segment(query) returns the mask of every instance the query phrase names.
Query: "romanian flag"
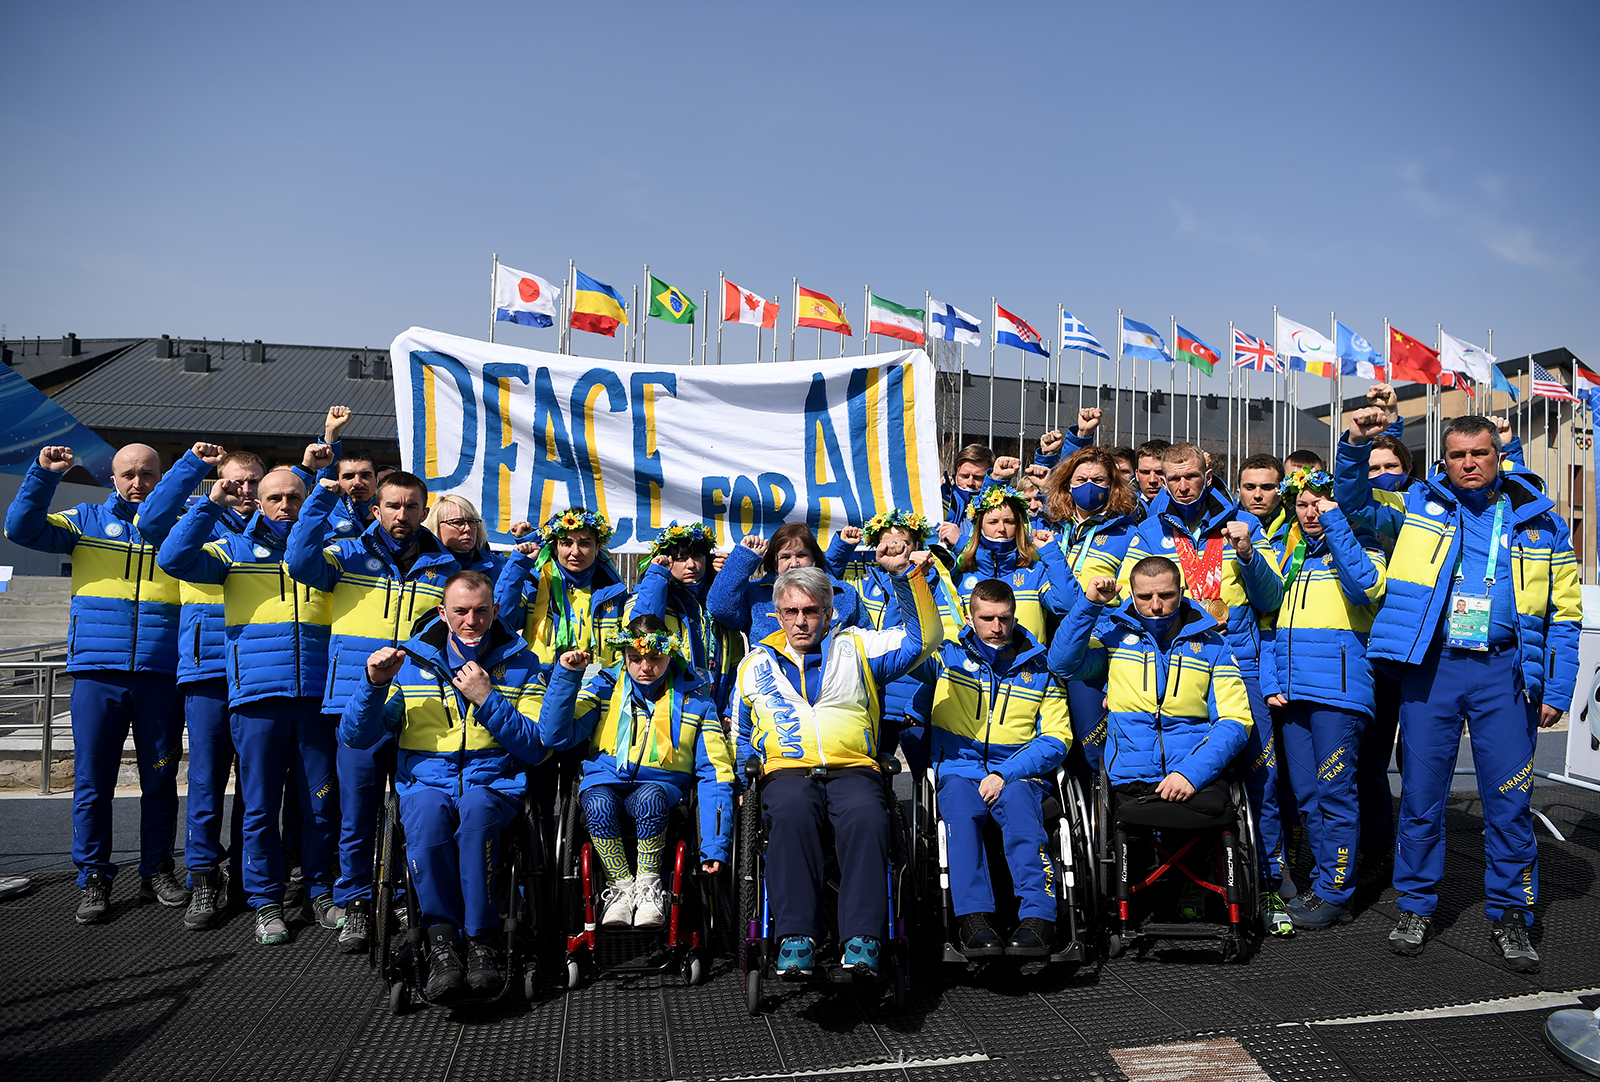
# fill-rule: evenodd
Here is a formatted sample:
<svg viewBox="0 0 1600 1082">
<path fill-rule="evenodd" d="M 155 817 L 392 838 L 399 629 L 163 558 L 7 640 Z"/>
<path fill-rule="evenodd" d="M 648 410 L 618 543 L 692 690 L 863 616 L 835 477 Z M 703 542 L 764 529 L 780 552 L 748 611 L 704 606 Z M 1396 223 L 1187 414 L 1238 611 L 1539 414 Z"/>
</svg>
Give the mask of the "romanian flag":
<svg viewBox="0 0 1600 1082">
<path fill-rule="evenodd" d="M 1211 376 L 1214 366 L 1221 359 L 1216 351 L 1197 336 L 1178 325 L 1175 358 L 1188 364 Z"/>
<path fill-rule="evenodd" d="M 849 337 L 853 333 L 837 303 L 826 295 L 800 287 L 798 291 L 795 327 L 815 328 L 835 332 Z"/>
<path fill-rule="evenodd" d="M 576 276 L 571 326 L 576 329 L 614 337 L 616 326 L 628 322 L 622 297 L 613 287 L 592 278 L 579 271 Z"/>
</svg>

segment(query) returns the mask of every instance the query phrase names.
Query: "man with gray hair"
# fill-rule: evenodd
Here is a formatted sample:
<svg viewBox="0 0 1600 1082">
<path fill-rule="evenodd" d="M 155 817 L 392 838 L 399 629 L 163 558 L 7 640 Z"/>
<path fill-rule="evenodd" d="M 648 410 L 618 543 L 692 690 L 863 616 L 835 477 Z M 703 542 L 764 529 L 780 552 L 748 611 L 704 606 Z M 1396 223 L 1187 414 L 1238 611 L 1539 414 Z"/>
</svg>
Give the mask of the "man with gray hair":
<svg viewBox="0 0 1600 1082">
<path fill-rule="evenodd" d="M 738 764 L 757 758 L 765 776 L 762 792 L 764 824 L 767 836 L 766 871 L 772 927 L 780 941 L 777 973 L 790 979 L 811 975 L 819 939 L 824 857 L 820 830 L 825 815 L 833 825 L 839 874 L 838 933 L 842 949 L 840 968 L 858 977 L 876 976 L 889 916 L 884 880 L 889 821 L 878 761 L 882 690 L 930 657 L 942 641 L 942 622 L 927 580 L 930 554 L 914 553 L 906 570 L 891 577 L 904 624 L 883 629 L 841 628 L 830 631 L 834 583 L 816 567 L 793 567 L 776 578 L 772 595 L 781 630 L 756 643 L 740 665 L 736 683 Z"/>
<path fill-rule="evenodd" d="M 1468 727 L 1485 823 L 1487 917 L 1491 939 L 1508 969 L 1536 973 L 1540 963 L 1528 934 L 1538 896 L 1537 851 L 1529 799 L 1537 728 L 1554 726 L 1574 695 L 1582 614 L 1576 563 L 1568 528 L 1551 501 L 1527 475 L 1500 471 L 1500 435 L 1488 417 L 1460 416 L 1444 427 L 1442 470 L 1398 493 L 1372 488 L 1366 462 L 1372 439 L 1390 424 L 1383 408 L 1367 408 L 1352 414 L 1348 437 L 1340 446 L 1335 498 L 1345 514 L 1397 539 L 1388 566 L 1387 596 L 1370 632 L 1368 658 L 1390 668 L 1400 681 L 1399 733 L 1404 752 L 1394 879 L 1402 916 L 1388 939 L 1395 953 L 1416 955 L 1429 937 L 1445 860 L 1444 813 L 1464 721 Z"/>
</svg>

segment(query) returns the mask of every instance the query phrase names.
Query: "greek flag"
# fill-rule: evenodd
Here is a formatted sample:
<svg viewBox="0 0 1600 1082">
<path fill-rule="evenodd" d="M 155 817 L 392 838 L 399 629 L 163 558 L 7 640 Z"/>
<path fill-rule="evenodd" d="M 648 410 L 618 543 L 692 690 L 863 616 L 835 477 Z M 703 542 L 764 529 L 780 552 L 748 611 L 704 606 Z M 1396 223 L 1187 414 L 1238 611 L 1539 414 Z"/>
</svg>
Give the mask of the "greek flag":
<svg viewBox="0 0 1600 1082">
<path fill-rule="evenodd" d="M 960 343 L 977 345 L 981 344 L 980 332 L 981 322 L 978 318 L 937 300 L 930 300 L 930 318 L 935 329 L 933 337 Z"/>
<path fill-rule="evenodd" d="M 1060 343 L 1063 350 L 1076 349 L 1109 360 L 1109 355 L 1095 337 L 1090 333 L 1085 325 L 1070 314 L 1064 312 Z"/>
</svg>

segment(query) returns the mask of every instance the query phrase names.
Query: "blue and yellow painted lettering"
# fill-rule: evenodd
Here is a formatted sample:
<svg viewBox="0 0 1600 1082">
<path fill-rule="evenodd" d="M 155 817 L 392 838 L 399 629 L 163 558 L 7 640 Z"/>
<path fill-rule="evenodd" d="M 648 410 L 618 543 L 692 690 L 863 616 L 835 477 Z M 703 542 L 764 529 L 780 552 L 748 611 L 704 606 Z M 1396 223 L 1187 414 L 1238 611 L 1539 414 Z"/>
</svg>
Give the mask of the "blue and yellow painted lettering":
<svg viewBox="0 0 1600 1082">
<path fill-rule="evenodd" d="M 460 483 L 468 474 L 476 457 L 478 414 L 471 373 L 460 361 L 448 355 L 434 351 L 413 350 L 410 354 L 412 396 L 413 462 L 419 466 L 422 477 L 432 489 L 442 490 Z M 447 475 L 439 473 L 437 438 L 439 420 L 435 370 L 448 373 L 455 385 L 461 405 L 460 447 L 455 465 Z"/>
<path fill-rule="evenodd" d="M 528 520 L 536 522 L 545 522 L 558 505 L 557 487 L 566 486 L 565 506 L 581 505 L 584 497 L 583 487 L 572 450 L 565 416 L 555 393 L 549 367 L 541 367 L 535 372 L 533 430 L 535 449 L 531 465 Z"/>
<path fill-rule="evenodd" d="M 825 380 L 821 373 L 815 373 L 806 397 L 806 459 L 808 510 L 807 523 L 820 542 L 826 544 L 829 533 L 830 510 L 826 501 L 837 498 L 844 504 L 846 523 L 861 522 L 858 505 L 851 483 L 844 455 L 834 431 L 829 411 Z"/>
<path fill-rule="evenodd" d="M 482 516 L 487 528 L 501 534 L 508 533 L 512 518 L 510 489 L 512 475 L 516 468 L 518 449 L 512 425 L 511 406 L 511 380 L 529 381 L 527 365 L 511 363 L 486 363 L 483 367 L 483 400 L 486 435 L 481 501 Z"/>
<path fill-rule="evenodd" d="M 583 506 L 598 512 L 614 523 L 612 546 L 623 543 L 631 537 L 632 521 L 629 517 L 613 520 L 607 507 L 600 460 L 595 443 L 595 410 L 602 391 L 606 394 L 608 413 L 624 412 L 628 407 L 628 396 L 619 377 L 610 369 L 592 368 L 574 382 L 570 399 L 573 443 L 584 492 Z"/>
<path fill-rule="evenodd" d="M 637 503 L 635 532 L 639 541 L 647 543 L 654 541 L 661 531 L 661 505 L 664 471 L 656 445 L 655 400 L 658 386 L 670 397 L 676 397 L 676 375 L 670 372 L 634 373 L 630 380 L 630 399 L 632 404 L 634 443 L 634 475 Z"/>
</svg>

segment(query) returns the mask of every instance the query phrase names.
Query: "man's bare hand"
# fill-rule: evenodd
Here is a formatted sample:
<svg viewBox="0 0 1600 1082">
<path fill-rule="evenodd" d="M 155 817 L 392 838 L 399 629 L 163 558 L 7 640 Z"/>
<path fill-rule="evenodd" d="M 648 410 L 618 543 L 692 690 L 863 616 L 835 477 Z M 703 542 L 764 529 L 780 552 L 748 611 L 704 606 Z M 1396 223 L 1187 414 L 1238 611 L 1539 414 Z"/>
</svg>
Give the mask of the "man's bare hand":
<svg viewBox="0 0 1600 1082">
<path fill-rule="evenodd" d="M 75 460 L 72 448 L 64 446 L 44 446 L 38 454 L 38 464 L 43 468 L 52 472 L 64 473 L 71 469 Z"/>
<path fill-rule="evenodd" d="M 997 458 L 989 473 L 994 479 L 1003 481 L 1012 478 L 1021 470 L 1022 464 L 1020 459 L 1007 456 L 1002 456 Z"/>
<path fill-rule="evenodd" d="M 1488 419 L 1495 424 L 1503 448 L 1513 437 L 1512 426 L 1506 417 L 1496 415 Z"/>
<path fill-rule="evenodd" d="M 318 482 L 321 487 L 326 490 L 336 492 L 340 491 L 338 481 L 327 478 L 319 478 Z"/>
<path fill-rule="evenodd" d="M 325 441 L 330 444 L 339 438 L 340 433 L 353 417 L 353 413 L 348 406 L 336 405 L 329 408 L 325 420 Z"/>
<path fill-rule="evenodd" d="M 526 520 L 519 520 L 510 524 L 509 532 L 513 538 L 522 538 L 534 532 L 534 527 L 532 523 Z"/>
<path fill-rule="evenodd" d="M 931 553 L 926 550 L 919 550 L 909 554 L 908 563 L 905 574 L 909 577 L 915 575 L 926 575 L 933 558 Z"/>
<path fill-rule="evenodd" d="M 203 442 L 197 442 L 191 447 L 191 452 L 208 466 L 215 467 L 225 455 L 224 449 L 219 445 Z"/>
<path fill-rule="evenodd" d="M 1077 428 L 1079 437 L 1088 437 L 1100 426 L 1103 416 L 1102 410 L 1098 407 L 1084 407 L 1079 410 Z"/>
<path fill-rule="evenodd" d="M 302 460 L 302 467 L 311 472 L 316 473 L 320 472 L 332 464 L 335 459 L 331 445 L 327 443 L 310 443 L 305 449 Z"/>
<path fill-rule="evenodd" d="M 702 869 L 706 874 L 713 875 L 718 874 L 722 868 L 722 862 L 717 861 L 702 862 Z"/>
<path fill-rule="evenodd" d="M 561 654 L 559 661 L 562 666 L 570 671 L 583 672 L 591 662 L 591 655 L 585 650 L 572 650 Z"/>
<path fill-rule="evenodd" d="M 1556 707 L 1546 704 L 1540 706 L 1539 721 L 1539 728 L 1551 728 L 1560 720 L 1564 712 Z"/>
<path fill-rule="evenodd" d="M 1385 382 L 1378 382 L 1369 386 L 1366 395 L 1367 401 L 1374 407 L 1380 408 L 1391 414 L 1398 412 L 1398 400 L 1397 395 L 1391 385 Z"/>
<path fill-rule="evenodd" d="M 1118 584 L 1116 579 L 1105 576 L 1094 576 L 1090 581 L 1084 592 L 1090 601 L 1098 605 L 1107 605 L 1113 602 L 1118 594 Z"/>
<path fill-rule="evenodd" d="M 1253 556 L 1251 533 L 1248 527 L 1243 523 L 1236 521 L 1229 521 L 1222 526 L 1223 537 L 1232 545 L 1242 562 L 1248 562 Z"/>
<path fill-rule="evenodd" d="M 246 501 L 245 484 L 237 480 L 219 480 L 214 483 L 209 496 L 210 502 L 231 508 L 242 506 Z"/>
<path fill-rule="evenodd" d="M 458 670 L 452 680 L 452 684 L 470 702 L 476 706 L 481 706 L 494 687 L 487 671 L 474 661 L 469 661 Z"/>
<path fill-rule="evenodd" d="M 1351 416 L 1349 427 L 1350 442 L 1355 445 L 1361 445 L 1370 442 L 1373 437 L 1383 432 L 1392 423 L 1389 415 L 1383 408 L 1370 407 L 1356 410 Z"/>
<path fill-rule="evenodd" d="M 960 540 L 960 527 L 955 523 L 947 521 L 941 521 L 937 527 L 937 534 L 939 541 L 948 547 L 955 546 Z"/>
<path fill-rule="evenodd" d="M 533 541 L 523 541 L 513 546 L 513 550 L 520 554 L 528 556 L 536 555 L 540 550 L 541 546 Z"/>
<path fill-rule="evenodd" d="M 1288 700 L 1283 694 L 1274 694 L 1266 697 L 1266 704 L 1273 708 L 1282 709 L 1288 705 Z"/>
<path fill-rule="evenodd" d="M 1004 780 L 1000 775 L 992 773 L 983 778 L 978 785 L 978 793 L 986 805 L 993 805 L 1001 793 L 1005 784 Z"/>
<path fill-rule="evenodd" d="M 1042 434 L 1039 443 L 1039 450 L 1041 454 L 1050 455 L 1058 453 L 1063 445 L 1064 439 L 1063 434 L 1058 430 L 1053 430 Z"/>
<path fill-rule="evenodd" d="M 842 541 L 852 546 L 861 544 L 863 538 L 863 532 L 859 527 L 853 526 L 846 526 L 839 531 L 839 535 Z"/>
<path fill-rule="evenodd" d="M 381 686 L 388 683 L 395 677 L 406 658 L 405 652 L 398 647 L 380 647 L 369 656 L 366 665 L 367 680 L 374 686 Z"/>
<path fill-rule="evenodd" d="M 1171 772 L 1157 786 L 1156 793 L 1161 799 L 1174 802 L 1184 802 L 1190 799 L 1195 793 L 1195 788 L 1184 776 L 1176 772 Z"/>
<path fill-rule="evenodd" d="M 1034 464 L 1030 464 L 1025 468 L 1024 473 L 1027 477 L 1033 478 L 1037 481 L 1042 481 L 1048 478 L 1051 472 L 1050 468 L 1042 465 Z"/>
</svg>

